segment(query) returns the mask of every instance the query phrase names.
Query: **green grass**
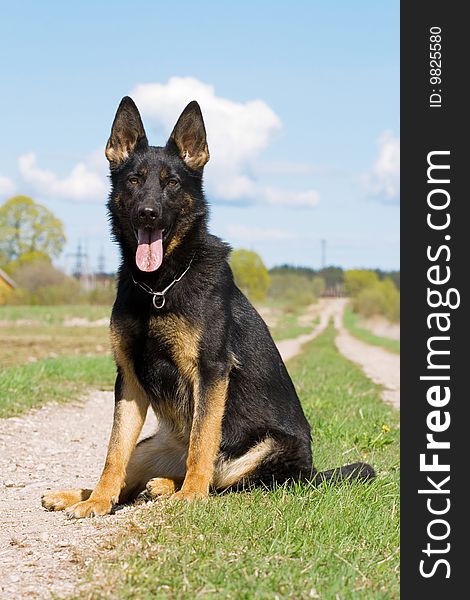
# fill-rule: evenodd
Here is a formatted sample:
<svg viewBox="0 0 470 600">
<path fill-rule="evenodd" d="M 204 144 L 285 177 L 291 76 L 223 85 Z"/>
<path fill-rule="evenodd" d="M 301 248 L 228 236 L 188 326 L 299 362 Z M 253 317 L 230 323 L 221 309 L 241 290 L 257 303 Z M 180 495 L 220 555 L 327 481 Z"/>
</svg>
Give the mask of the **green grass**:
<svg viewBox="0 0 470 600">
<path fill-rule="evenodd" d="M 271 329 L 271 334 L 274 339 L 278 341 L 297 337 L 311 332 L 313 328 L 313 318 L 312 321 L 312 326 L 302 326 L 298 324 L 298 319 L 301 313 L 302 312 L 295 312 L 293 313 L 283 313 L 279 318 L 276 326 Z"/>
<path fill-rule="evenodd" d="M 0 369 L 0 418 L 13 416 L 51 401 L 64 402 L 81 397 L 88 387 L 104 389 L 111 389 L 114 382 L 115 374 L 114 364 L 110 356 L 79 356 L 75 357 L 63 357 L 43 359 L 33 363 Z"/>
<path fill-rule="evenodd" d="M 399 598 L 399 533 L 398 414 L 381 401 L 379 387 L 369 381 L 357 367 L 339 355 L 334 345 L 334 332 L 331 326 L 318 338 L 306 346 L 304 353 L 289 363 L 289 367 L 313 430 L 314 463 L 321 469 L 365 459 L 377 468 L 379 478 L 371 484 L 348 484 L 341 486 L 326 486 L 316 489 L 306 485 L 215 496 L 206 501 L 187 505 L 163 500 L 147 506 L 124 527 L 119 537 L 106 543 L 91 566 L 87 582 L 78 598 L 163 599 L 221 598 L 226 599 L 316 598 Z"/>
<path fill-rule="evenodd" d="M 16 321 L 20 320 L 37 321 L 41 323 L 54 324 L 62 323 L 67 318 L 84 318 L 91 321 L 110 316 L 111 310 L 111 306 L 97 306 L 83 304 L 83 305 L 42 306 L 34 306 L 30 305 L 24 306 L 0 306 L 0 321 Z"/>
<path fill-rule="evenodd" d="M 347 330 L 355 337 L 367 343 L 385 348 L 390 351 L 399 354 L 400 352 L 400 341 L 376 335 L 370 331 L 361 327 L 359 324 L 359 316 L 351 310 L 351 308 L 347 305 L 344 315 L 344 324 Z"/>
</svg>

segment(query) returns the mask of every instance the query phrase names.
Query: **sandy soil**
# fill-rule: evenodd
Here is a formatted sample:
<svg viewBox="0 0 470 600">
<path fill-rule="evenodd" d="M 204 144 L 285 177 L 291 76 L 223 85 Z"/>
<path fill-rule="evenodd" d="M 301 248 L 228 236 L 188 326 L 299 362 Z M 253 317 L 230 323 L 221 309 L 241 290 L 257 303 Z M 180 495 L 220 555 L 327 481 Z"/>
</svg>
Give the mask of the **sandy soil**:
<svg viewBox="0 0 470 600">
<path fill-rule="evenodd" d="M 124 520 L 131 518 L 142 506 L 128 507 L 111 516 L 77 521 L 67 519 L 63 513 L 47 513 L 40 505 L 40 495 L 46 488 L 90 487 L 97 481 L 103 462 L 112 421 L 113 397 L 112 392 L 95 392 L 83 402 L 76 402 L 64 407 L 51 405 L 30 413 L 23 418 L 0 419 L 0 599 L 44 598 L 51 594 L 64 595 L 73 592 L 79 574 L 87 562 L 86 555 L 95 555 L 99 548 Z M 344 300 L 325 300 L 309 309 L 309 319 L 320 313 L 320 323 L 312 333 L 278 343 L 281 353 L 286 361 L 299 352 L 303 344 L 311 340 L 325 328 L 330 318 L 334 318 L 339 332 L 337 340 L 338 348 L 350 359 L 359 363 L 373 380 L 385 385 L 384 399 L 398 405 L 399 401 L 398 357 L 378 348 L 367 345 L 351 337 L 342 327 L 341 317 L 345 304 Z M 156 425 L 151 414 L 146 423 L 143 435 L 148 435 Z"/>
<path fill-rule="evenodd" d="M 335 326 L 338 332 L 336 339 L 336 344 L 341 353 L 347 358 L 353 362 L 359 364 L 367 376 L 374 382 L 384 386 L 382 397 L 385 401 L 391 404 L 396 408 L 400 408 L 400 356 L 390 352 L 380 347 L 370 345 L 359 340 L 350 335 L 344 327 L 342 323 L 342 315 L 347 302 L 344 298 L 335 300 L 337 308 L 335 314 Z"/>
<path fill-rule="evenodd" d="M 400 340 L 400 324 L 392 323 L 386 319 L 379 316 L 375 316 L 368 319 L 363 319 L 359 322 L 361 327 L 370 331 L 378 336 L 385 337 L 395 340 Z"/>
<path fill-rule="evenodd" d="M 0 420 L 0 599 L 43 598 L 52 593 L 65 594 L 72 592 L 79 572 L 83 568 L 88 549 L 94 553 L 103 541 L 130 512 L 141 508 L 127 508 L 106 519 L 68 520 L 63 513 L 50 513 L 41 508 L 40 495 L 46 488 L 90 487 L 97 481 L 104 459 L 108 437 L 111 427 L 114 400 L 112 392 L 95 392 L 84 402 L 72 403 L 67 406 L 46 406 L 23 417 Z M 144 428 L 148 434 L 155 425 L 151 415 Z"/>
<path fill-rule="evenodd" d="M 321 299 L 318 303 L 309 307 L 304 315 L 299 318 L 299 325 L 309 325 L 318 315 L 321 320 L 311 333 L 305 334 L 292 339 L 282 340 L 277 343 L 278 348 L 284 361 L 286 361 L 298 354 L 304 344 L 312 340 L 320 334 L 328 325 L 330 318 L 334 318 L 337 308 L 334 301 L 327 299 Z"/>
</svg>

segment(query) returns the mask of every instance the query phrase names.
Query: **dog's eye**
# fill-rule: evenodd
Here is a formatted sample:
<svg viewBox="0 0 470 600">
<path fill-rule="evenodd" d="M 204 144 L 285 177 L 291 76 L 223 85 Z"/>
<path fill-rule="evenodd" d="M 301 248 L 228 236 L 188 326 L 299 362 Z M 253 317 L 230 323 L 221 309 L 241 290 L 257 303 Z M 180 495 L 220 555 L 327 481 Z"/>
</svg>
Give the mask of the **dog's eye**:
<svg viewBox="0 0 470 600">
<path fill-rule="evenodd" d="M 134 176 L 130 176 L 128 179 L 128 182 L 133 185 L 135 185 L 139 183 L 139 181 L 138 177 Z"/>
<path fill-rule="evenodd" d="M 172 178 L 167 181 L 167 186 L 171 187 L 169 188 L 174 188 L 178 185 L 178 181 L 176 179 Z"/>
</svg>

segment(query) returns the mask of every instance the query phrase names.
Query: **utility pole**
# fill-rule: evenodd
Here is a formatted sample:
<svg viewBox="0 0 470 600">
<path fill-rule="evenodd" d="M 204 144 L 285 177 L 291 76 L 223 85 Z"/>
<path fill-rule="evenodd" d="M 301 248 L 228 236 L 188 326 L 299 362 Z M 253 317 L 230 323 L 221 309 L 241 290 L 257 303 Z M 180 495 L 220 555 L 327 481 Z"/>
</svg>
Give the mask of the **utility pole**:
<svg viewBox="0 0 470 600">
<path fill-rule="evenodd" d="M 73 276 L 80 280 L 84 274 L 84 262 L 87 258 L 87 254 L 82 249 L 82 245 L 79 240 L 77 248 L 77 252 L 67 255 L 75 259 L 75 263 L 72 272 Z"/>
<path fill-rule="evenodd" d="M 98 257 L 97 269 L 97 273 L 100 274 L 104 274 L 105 272 L 105 258 L 103 249 L 102 247 L 100 253 Z"/>
</svg>

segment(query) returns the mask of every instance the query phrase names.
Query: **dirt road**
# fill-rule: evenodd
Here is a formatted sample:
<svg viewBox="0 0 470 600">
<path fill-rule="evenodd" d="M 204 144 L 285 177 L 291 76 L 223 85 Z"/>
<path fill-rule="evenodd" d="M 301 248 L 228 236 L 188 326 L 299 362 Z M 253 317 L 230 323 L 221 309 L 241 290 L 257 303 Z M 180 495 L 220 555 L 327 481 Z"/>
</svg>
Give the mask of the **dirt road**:
<svg viewBox="0 0 470 600">
<path fill-rule="evenodd" d="M 61 513 L 48 513 L 40 506 L 40 495 L 46 488 L 87 487 L 97 481 L 104 459 L 113 414 L 113 394 L 109 392 L 93 392 L 87 401 L 63 406 L 46 406 L 23 417 L 0 420 L 0 599 L 42 598 L 51 593 L 64 594 L 72 592 L 79 572 L 83 566 L 83 558 L 89 549 L 95 552 L 99 543 L 132 509 L 123 509 L 104 522 L 97 519 L 71 521 Z M 154 424 L 150 418 L 146 427 L 147 434 Z"/>
<path fill-rule="evenodd" d="M 105 519 L 68 520 L 63 513 L 48 513 L 40 506 L 40 495 L 46 488 L 89 487 L 97 480 L 103 463 L 112 420 L 113 396 L 111 392 L 94 392 L 86 401 L 65 406 L 46 406 L 23 417 L 0 420 L 0 599 L 43 598 L 52 593 L 63 595 L 72 592 L 87 555 L 90 551 L 94 552 L 122 521 L 142 508 L 128 507 Z M 341 351 L 364 367 L 371 378 L 386 385 L 387 398 L 396 403 L 398 356 L 391 360 L 380 352 L 381 348 L 371 348 L 348 335 L 341 323 L 344 300 L 326 300 L 310 309 L 312 318 L 320 313 L 320 323 L 311 334 L 278 343 L 281 353 L 286 361 L 299 352 L 303 344 L 311 340 L 325 328 L 330 318 L 334 318 L 339 332 L 337 343 Z M 144 428 L 147 434 L 154 428 L 154 422 L 150 416 Z"/>
<path fill-rule="evenodd" d="M 382 399 L 396 408 L 400 409 L 400 356 L 377 346 L 373 346 L 361 341 L 350 335 L 344 327 L 342 317 L 347 301 L 346 299 L 337 299 L 334 319 L 335 327 L 338 333 L 336 337 L 336 344 L 341 353 L 347 358 L 353 362 L 357 363 L 371 380 L 383 386 Z"/>
<path fill-rule="evenodd" d="M 359 365 L 370 379 L 376 383 L 385 386 L 381 396 L 386 402 L 391 404 L 396 408 L 400 408 L 400 356 L 379 347 L 370 345 L 359 340 L 352 336 L 343 326 L 343 315 L 348 299 L 337 298 L 339 299 L 322 299 L 318 305 L 314 305 L 310 310 L 313 318 L 318 314 L 320 315 L 320 322 L 312 333 L 300 336 L 296 338 L 282 341 L 277 344 L 284 360 L 288 360 L 300 352 L 302 345 L 312 340 L 323 331 L 328 324 L 332 317 L 337 331 L 336 344 L 339 350 L 345 357 Z"/>
</svg>

